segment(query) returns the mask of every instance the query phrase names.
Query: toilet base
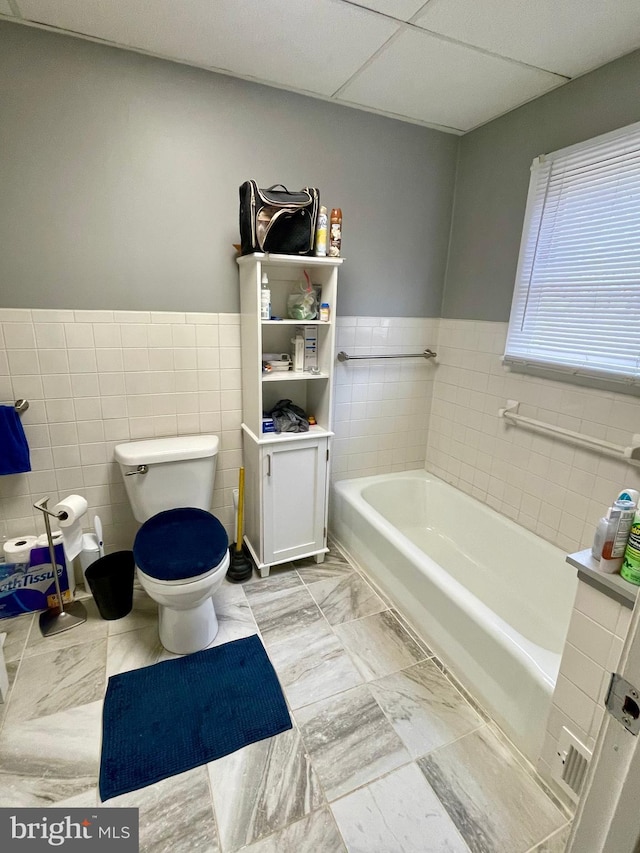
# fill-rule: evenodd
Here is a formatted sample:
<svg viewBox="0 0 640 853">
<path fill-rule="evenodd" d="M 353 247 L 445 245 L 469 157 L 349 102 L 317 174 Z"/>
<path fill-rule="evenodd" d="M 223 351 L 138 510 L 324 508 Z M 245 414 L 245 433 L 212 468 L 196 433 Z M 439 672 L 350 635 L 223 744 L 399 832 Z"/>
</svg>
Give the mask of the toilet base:
<svg viewBox="0 0 640 853">
<path fill-rule="evenodd" d="M 196 652 L 205 648 L 215 639 L 219 628 L 211 595 L 197 606 L 189 609 L 175 609 L 163 605 L 159 605 L 159 632 L 160 640 L 164 648 L 173 653 L 182 655 Z"/>
</svg>

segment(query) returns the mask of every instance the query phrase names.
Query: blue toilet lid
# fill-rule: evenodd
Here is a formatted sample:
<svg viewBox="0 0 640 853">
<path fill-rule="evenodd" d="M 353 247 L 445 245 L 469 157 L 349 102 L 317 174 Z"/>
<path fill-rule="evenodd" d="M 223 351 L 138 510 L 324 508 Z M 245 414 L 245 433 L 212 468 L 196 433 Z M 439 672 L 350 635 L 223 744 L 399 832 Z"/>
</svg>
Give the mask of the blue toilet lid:
<svg viewBox="0 0 640 853">
<path fill-rule="evenodd" d="M 228 547 L 228 537 L 220 521 L 210 513 L 197 508 L 176 508 L 159 513 L 144 522 L 134 539 L 133 552 L 136 565 L 147 575 L 161 581 L 179 581 L 202 575 L 218 565 L 224 557 Z"/>
</svg>

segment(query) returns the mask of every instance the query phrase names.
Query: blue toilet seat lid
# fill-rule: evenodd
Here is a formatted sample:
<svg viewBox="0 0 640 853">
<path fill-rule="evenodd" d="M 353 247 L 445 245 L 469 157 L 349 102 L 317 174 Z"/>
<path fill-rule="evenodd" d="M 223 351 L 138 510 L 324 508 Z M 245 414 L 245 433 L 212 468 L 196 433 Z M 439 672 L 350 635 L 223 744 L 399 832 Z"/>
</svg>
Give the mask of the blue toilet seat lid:
<svg viewBox="0 0 640 853">
<path fill-rule="evenodd" d="M 176 581 L 189 579 L 208 572 L 222 561 L 228 548 L 228 537 L 220 521 L 210 513 L 197 508 L 177 508 L 158 513 L 143 523 L 135 538 L 133 552 L 136 565 L 147 575 L 160 581 Z"/>
</svg>

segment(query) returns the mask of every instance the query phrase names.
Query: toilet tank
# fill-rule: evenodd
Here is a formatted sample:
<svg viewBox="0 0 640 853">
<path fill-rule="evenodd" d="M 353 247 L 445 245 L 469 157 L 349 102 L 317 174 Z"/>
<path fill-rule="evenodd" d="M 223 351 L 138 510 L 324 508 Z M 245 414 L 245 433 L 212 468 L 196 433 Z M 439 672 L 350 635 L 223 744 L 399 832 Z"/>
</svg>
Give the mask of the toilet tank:
<svg viewBox="0 0 640 853">
<path fill-rule="evenodd" d="M 199 435 L 136 441 L 117 445 L 114 450 L 115 459 L 119 463 L 127 493 L 135 518 L 141 523 L 161 511 L 181 507 L 195 507 L 210 511 L 212 499 L 219 441 L 216 435 Z"/>
</svg>

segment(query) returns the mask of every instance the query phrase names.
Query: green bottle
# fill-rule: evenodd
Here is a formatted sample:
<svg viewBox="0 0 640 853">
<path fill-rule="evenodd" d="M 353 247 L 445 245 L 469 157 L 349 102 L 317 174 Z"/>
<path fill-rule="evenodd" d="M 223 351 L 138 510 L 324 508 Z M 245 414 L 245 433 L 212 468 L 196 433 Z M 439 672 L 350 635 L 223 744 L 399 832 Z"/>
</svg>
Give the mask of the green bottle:
<svg viewBox="0 0 640 853">
<path fill-rule="evenodd" d="M 629 536 L 628 543 L 626 548 L 620 573 L 625 580 L 636 585 L 640 585 L 640 508 L 636 513 L 633 520 Z"/>
</svg>

